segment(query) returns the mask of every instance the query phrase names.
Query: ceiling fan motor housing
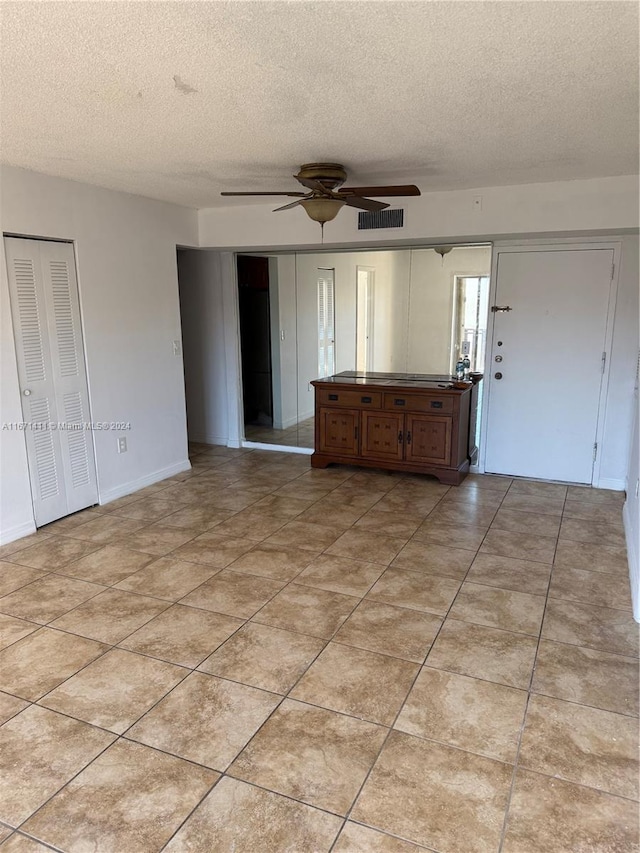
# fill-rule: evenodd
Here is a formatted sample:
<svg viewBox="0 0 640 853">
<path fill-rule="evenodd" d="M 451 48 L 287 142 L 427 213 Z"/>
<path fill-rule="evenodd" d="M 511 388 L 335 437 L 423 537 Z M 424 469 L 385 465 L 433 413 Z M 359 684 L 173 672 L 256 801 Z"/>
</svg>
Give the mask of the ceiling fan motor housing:
<svg viewBox="0 0 640 853">
<path fill-rule="evenodd" d="M 298 173 L 295 177 L 316 181 L 329 190 L 334 190 L 339 187 L 345 182 L 347 175 L 345 168 L 341 164 L 329 163 L 313 163 L 301 165 Z"/>
</svg>

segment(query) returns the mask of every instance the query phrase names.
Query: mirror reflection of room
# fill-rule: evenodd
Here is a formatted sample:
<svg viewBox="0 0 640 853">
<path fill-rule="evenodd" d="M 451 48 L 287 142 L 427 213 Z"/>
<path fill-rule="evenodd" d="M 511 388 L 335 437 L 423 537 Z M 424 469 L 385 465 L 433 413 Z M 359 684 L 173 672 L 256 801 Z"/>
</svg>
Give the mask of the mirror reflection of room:
<svg viewBox="0 0 640 853">
<path fill-rule="evenodd" d="M 314 448 L 314 395 L 310 381 L 343 372 L 421 374 L 450 377 L 461 354 L 469 354 L 472 370 L 482 371 L 484 362 L 491 255 L 490 245 L 446 247 L 391 250 L 278 254 L 257 258 L 238 256 L 238 274 L 246 440 L 268 444 Z M 247 288 L 246 281 L 244 260 L 261 262 L 262 278 Z"/>
</svg>

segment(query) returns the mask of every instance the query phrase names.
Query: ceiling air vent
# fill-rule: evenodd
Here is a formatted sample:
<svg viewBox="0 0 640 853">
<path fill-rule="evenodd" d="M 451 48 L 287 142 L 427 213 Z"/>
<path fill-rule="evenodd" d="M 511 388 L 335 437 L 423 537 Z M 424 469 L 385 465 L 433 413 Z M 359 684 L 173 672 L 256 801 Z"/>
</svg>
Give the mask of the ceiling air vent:
<svg viewBox="0 0 640 853">
<path fill-rule="evenodd" d="M 358 230 L 397 228 L 402 228 L 404 224 L 404 209 L 388 209 L 372 212 L 366 211 L 358 213 Z"/>
</svg>

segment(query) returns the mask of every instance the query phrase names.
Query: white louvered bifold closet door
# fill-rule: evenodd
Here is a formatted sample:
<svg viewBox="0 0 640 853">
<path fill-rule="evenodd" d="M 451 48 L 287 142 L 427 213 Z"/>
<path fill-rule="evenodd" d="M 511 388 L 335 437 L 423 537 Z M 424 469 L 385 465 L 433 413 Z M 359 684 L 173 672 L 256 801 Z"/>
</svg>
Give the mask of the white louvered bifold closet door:
<svg viewBox="0 0 640 853">
<path fill-rule="evenodd" d="M 318 378 L 325 378 L 331 376 L 335 373 L 335 310 L 334 287 L 334 269 L 319 269 L 318 275 Z"/>
<path fill-rule="evenodd" d="M 96 503 L 97 489 L 92 437 L 88 426 L 90 418 L 73 244 L 13 238 L 5 238 L 8 273 L 22 406 L 36 525 L 40 526 Z"/>
</svg>

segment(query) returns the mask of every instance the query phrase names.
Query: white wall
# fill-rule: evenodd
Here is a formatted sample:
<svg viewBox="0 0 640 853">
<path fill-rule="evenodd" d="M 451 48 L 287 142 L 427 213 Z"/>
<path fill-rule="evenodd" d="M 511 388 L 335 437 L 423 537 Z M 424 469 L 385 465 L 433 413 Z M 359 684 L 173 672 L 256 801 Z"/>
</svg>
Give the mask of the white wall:
<svg viewBox="0 0 640 853">
<path fill-rule="evenodd" d="M 639 499 L 640 481 L 640 446 L 638 400 L 637 388 L 634 397 L 634 412 L 630 458 L 628 472 L 628 480 L 627 497 L 623 513 L 628 556 L 630 573 L 630 580 L 634 618 L 640 623 L 640 503 Z"/>
<path fill-rule="evenodd" d="M 194 245 L 197 241 L 197 213 L 189 209 L 9 167 L 2 167 L 1 225 L 4 233 L 70 240 L 75 244 L 92 416 L 94 421 L 131 421 L 131 430 L 127 433 L 128 453 L 117 455 L 115 435 L 107 431 L 94 432 L 99 493 L 101 503 L 188 467 L 182 358 L 173 355 L 173 341 L 181 338 L 177 287 L 176 244 Z M 33 516 L 23 435 L 2 431 L 0 435 L 2 482 L 0 497 L 0 534 L 5 542 L 32 529 Z M 1 409 L 3 422 L 22 421 L 5 264 L 3 260 L 0 287 L 2 315 L 2 366 Z"/>
<path fill-rule="evenodd" d="M 606 230 L 615 231 L 638 227 L 638 176 L 617 177 L 428 193 L 416 198 L 399 199 L 393 206 L 405 208 L 405 228 L 358 232 L 356 210 L 342 209 L 335 220 L 325 225 L 325 243 L 328 247 L 358 244 L 390 245 L 395 241 L 445 242 L 449 238 L 456 242 L 491 240 L 506 236 L 552 234 Z M 243 248 L 320 247 L 320 227 L 299 209 L 273 214 L 273 202 L 256 204 L 204 209 L 199 212 L 200 246 Z M 473 202 L 479 195 L 482 199 L 481 210 Z"/>
</svg>

